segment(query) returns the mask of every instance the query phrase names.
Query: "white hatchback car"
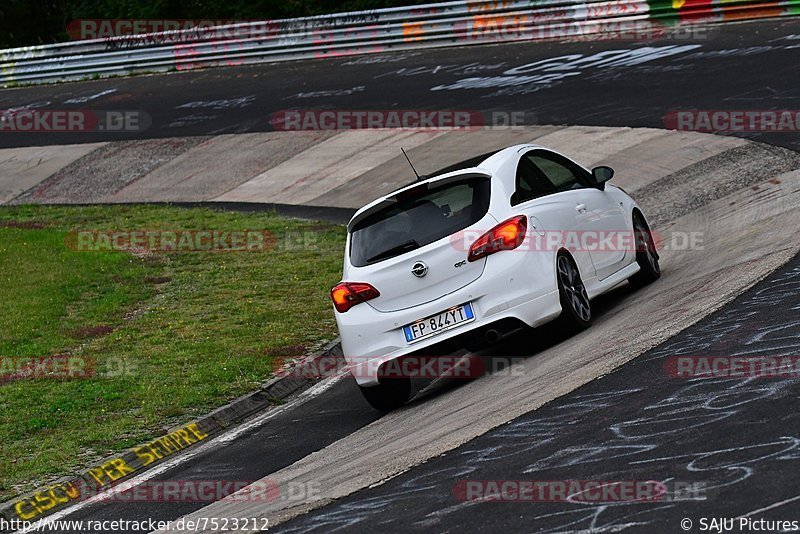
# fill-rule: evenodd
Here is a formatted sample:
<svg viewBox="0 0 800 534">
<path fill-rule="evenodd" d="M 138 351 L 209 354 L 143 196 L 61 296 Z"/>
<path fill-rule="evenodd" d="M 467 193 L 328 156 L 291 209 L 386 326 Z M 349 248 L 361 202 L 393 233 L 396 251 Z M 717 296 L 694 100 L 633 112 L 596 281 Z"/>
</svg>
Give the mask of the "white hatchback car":
<svg viewBox="0 0 800 534">
<path fill-rule="evenodd" d="M 588 327 L 592 319 L 591 299 L 626 281 L 642 286 L 660 277 L 658 255 L 646 219 L 634 200 L 619 188 L 606 184 L 614 170 L 603 165 L 590 171 L 561 154 L 541 146 L 517 145 L 459 163 L 412 183 L 361 208 L 349 222 L 342 282 L 331 290 L 344 355 L 366 399 L 374 407 L 385 412 L 406 403 L 411 393 L 408 377 L 383 379 L 381 370 L 394 360 L 427 351 L 444 340 L 473 342 L 478 336 L 492 342 L 518 325 L 536 327 L 558 318 L 562 327 L 575 331 Z"/>
</svg>

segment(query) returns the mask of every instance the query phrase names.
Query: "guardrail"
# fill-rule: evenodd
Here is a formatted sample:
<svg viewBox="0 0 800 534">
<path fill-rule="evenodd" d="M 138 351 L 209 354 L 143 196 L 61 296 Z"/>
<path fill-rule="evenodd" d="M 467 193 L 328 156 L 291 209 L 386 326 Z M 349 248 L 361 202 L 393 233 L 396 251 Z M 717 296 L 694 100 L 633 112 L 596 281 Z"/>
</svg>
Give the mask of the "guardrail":
<svg viewBox="0 0 800 534">
<path fill-rule="evenodd" d="M 152 72 L 176 71 L 217 66 L 235 66 L 277 61 L 334 57 L 385 51 L 472 44 L 572 38 L 610 34 L 644 35 L 649 31 L 660 31 L 678 24 L 743 20 L 800 14 L 800 0 L 759 1 L 747 0 L 617 0 L 590 2 L 571 0 L 499 0 L 485 1 L 460 1 L 270 21 L 263 21 L 96 39 L 0 50 L 0 85 L 31 84 Z"/>
</svg>

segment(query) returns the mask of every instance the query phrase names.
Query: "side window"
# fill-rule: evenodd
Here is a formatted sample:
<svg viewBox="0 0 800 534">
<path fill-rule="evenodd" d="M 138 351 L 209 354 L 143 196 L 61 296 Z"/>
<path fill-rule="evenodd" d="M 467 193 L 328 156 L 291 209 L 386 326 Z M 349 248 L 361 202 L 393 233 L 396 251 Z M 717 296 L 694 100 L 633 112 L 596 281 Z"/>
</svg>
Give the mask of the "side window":
<svg viewBox="0 0 800 534">
<path fill-rule="evenodd" d="M 585 171 L 569 160 L 557 154 L 541 150 L 532 150 L 525 154 L 520 160 L 517 171 L 515 192 L 512 196 L 511 203 L 515 205 L 539 197 L 568 190 L 591 187 L 590 183 Z"/>
<path fill-rule="evenodd" d="M 515 191 L 511 199 L 512 206 L 535 198 L 555 193 L 556 189 L 544 174 L 526 154 L 519 160 L 516 177 Z"/>
</svg>

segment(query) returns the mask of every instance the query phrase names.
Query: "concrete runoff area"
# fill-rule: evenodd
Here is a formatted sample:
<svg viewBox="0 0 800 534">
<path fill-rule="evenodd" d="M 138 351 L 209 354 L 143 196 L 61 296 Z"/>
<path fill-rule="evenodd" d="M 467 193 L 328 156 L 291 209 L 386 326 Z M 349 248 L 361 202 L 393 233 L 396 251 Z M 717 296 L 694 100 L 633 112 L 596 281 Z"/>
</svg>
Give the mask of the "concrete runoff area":
<svg viewBox="0 0 800 534">
<path fill-rule="evenodd" d="M 404 147 L 417 171 L 423 175 L 476 155 L 521 143 L 536 143 L 559 151 L 588 167 L 605 163 L 617 170 L 613 183 L 631 192 L 673 175 L 673 182 L 680 181 L 678 171 L 685 169 L 700 182 L 704 179 L 692 166 L 706 162 L 728 161 L 724 171 L 739 174 L 732 165 L 744 164 L 746 160 L 729 151 L 737 148 L 775 159 L 785 159 L 791 166 L 794 152 L 733 138 L 693 132 L 680 132 L 643 128 L 548 125 L 474 130 L 354 130 L 338 132 L 273 132 L 217 136 L 116 142 L 105 145 L 78 145 L 85 148 L 74 157 L 76 147 L 46 147 L 54 162 L 47 168 L 52 174 L 29 183 L 24 168 L 12 167 L 0 176 L 0 190 L 16 188 L 17 192 L 4 200 L 8 203 L 56 203 L 195 202 L 200 201 L 273 203 L 277 204 L 357 208 L 416 179 L 400 149 Z M 755 172 L 756 181 L 774 168 L 758 169 L 759 156 L 745 164 Z M 4 150 L 10 160 L 25 158 L 28 148 Z"/>
<path fill-rule="evenodd" d="M 641 143 L 630 146 L 623 151 L 607 155 L 600 163 L 625 171 L 615 176 L 614 183 L 629 192 L 633 192 L 675 172 L 676 162 L 681 162 L 686 167 L 708 159 L 730 149 L 745 145 L 747 142 L 738 138 L 715 135 L 711 136 L 694 132 L 681 132 L 660 130 L 659 137 L 650 137 Z"/>
<path fill-rule="evenodd" d="M 523 128 L 469 131 L 452 131 L 411 149 L 406 148 L 409 158 L 420 175 L 428 174 L 468 158 L 516 144 L 534 142 L 543 135 L 563 128 L 556 126 L 524 127 Z M 310 201 L 311 204 L 326 206 L 346 206 L 356 208 L 363 206 L 374 199 L 376 194 L 384 194 L 401 187 L 415 180 L 415 176 L 408 162 L 398 149 L 392 157 L 352 180 Z"/>
<path fill-rule="evenodd" d="M 105 145 L 105 143 L 92 143 L 88 144 L 0 149 L 0 204 L 6 203 L 49 178 L 50 176 L 97 149 Z"/>
<path fill-rule="evenodd" d="M 235 134 L 217 136 L 207 139 L 155 169 L 140 179 L 105 197 L 102 202 L 144 202 L 156 200 L 181 202 L 206 200 L 223 194 L 314 145 L 335 134 L 331 132 L 275 132 L 264 134 Z"/>
<path fill-rule="evenodd" d="M 592 166 L 604 161 L 610 155 L 625 151 L 632 146 L 660 137 L 663 131 L 649 128 L 617 128 L 611 129 L 594 126 L 570 126 L 553 132 L 536 139 L 535 143 L 556 148 L 561 151 L 574 154 L 576 158 L 580 157 L 580 162 L 586 166 Z"/>
<path fill-rule="evenodd" d="M 123 141 L 108 143 L 71 162 L 35 186 L 13 199 L 12 204 L 39 203 L 85 203 L 102 202 L 110 195 L 140 178 L 203 141 L 203 137 L 190 137 L 178 139 L 159 139 L 136 141 Z M 6 180 L 15 180 L 14 176 L 8 176 Z"/>
<path fill-rule="evenodd" d="M 399 153 L 400 147 L 414 148 L 445 133 L 434 130 L 422 131 L 381 129 L 377 130 L 355 130 L 344 132 L 318 144 L 234 189 L 214 199 L 218 201 L 262 201 L 266 199 L 283 204 L 299 204 L 306 203 L 351 180 Z"/>
</svg>

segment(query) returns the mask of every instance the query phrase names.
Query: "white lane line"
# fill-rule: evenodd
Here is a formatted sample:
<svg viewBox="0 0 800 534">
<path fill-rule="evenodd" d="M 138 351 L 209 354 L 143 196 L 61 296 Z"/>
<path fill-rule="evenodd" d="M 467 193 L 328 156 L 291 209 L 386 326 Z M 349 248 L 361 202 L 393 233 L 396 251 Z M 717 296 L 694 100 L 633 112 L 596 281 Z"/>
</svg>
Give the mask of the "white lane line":
<svg viewBox="0 0 800 534">
<path fill-rule="evenodd" d="M 347 375 L 341 375 L 325 379 L 316 384 L 288 403 L 274 408 L 246 423 L 224 432 L 194 450 L 190 450 L 124 482 L 120 485 L 100 492 L 88 500 L 82 501 L 40 520 L 34 521 L 28 528 L 19 530 L 14 534 L 25 534 L 34 530 L 46 530 L 46 525 L 64 518 L 90 505 L 95 504 L 118 493 L 126 491 L 215 447 L 232 441 L 246 431 L 260 427 L 274 417 L 286 411 L 305 403 L 324 392 Z"/>
<path fill-rule="evenodd" d="M 300 396 L 309 395 L 313 397 L 318 395 L 329 389 L 339 381 L 350 374 L 347 368 L 342 369 L 344 370 L 338 370 L 339 374 L 333 376 L 326 380 L 322 380 L 307 390 L 301 393 Z"/>
<path fill-rule="evenodd" d="M 278 412 L 281 413 L 288 407 L 294 407 L 307 401 L 323 393 L 341 379 L 341 376 L 335 376 L 321 381 L 302 393 L 295 399 L 286 404 L 279 407 Z M 211 443 L 215 441 L 221 444 L 232 442 L 242 434 L 252 429 L 257 428 L 274 415 L 272 410 L 248 422 L 238 426 L 223 434 L 215 438 Z"/>
</svg>

